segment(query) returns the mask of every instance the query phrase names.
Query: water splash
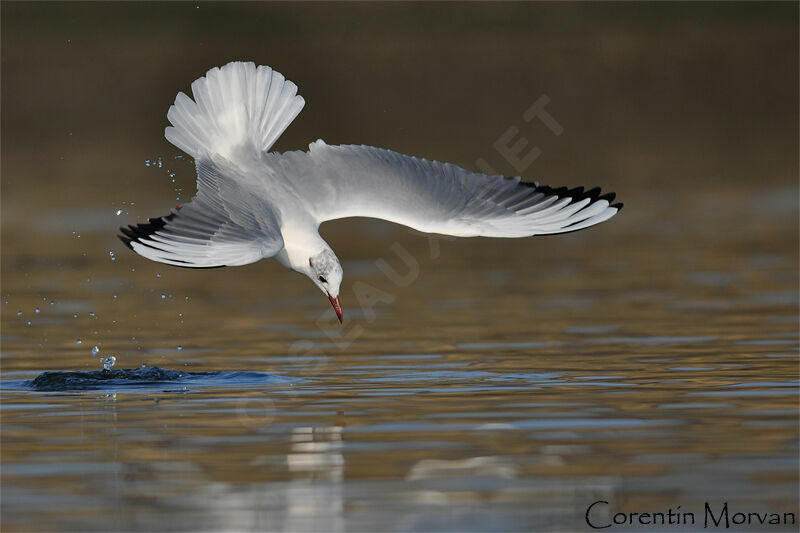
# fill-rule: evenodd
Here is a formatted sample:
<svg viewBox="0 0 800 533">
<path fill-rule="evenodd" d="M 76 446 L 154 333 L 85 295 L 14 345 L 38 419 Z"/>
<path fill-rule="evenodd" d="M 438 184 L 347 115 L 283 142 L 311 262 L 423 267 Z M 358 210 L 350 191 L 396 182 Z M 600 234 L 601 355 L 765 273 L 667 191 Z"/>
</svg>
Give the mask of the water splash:
<svg viewBox="0 0 800 533">
<path fill-rule="evenodd" d="M 105 371 L 110 371 L 115 364 L 116 362 L 116 357 L 112 355 L 105 359 L 103 363 L 103 367 Z"/>
</svg>

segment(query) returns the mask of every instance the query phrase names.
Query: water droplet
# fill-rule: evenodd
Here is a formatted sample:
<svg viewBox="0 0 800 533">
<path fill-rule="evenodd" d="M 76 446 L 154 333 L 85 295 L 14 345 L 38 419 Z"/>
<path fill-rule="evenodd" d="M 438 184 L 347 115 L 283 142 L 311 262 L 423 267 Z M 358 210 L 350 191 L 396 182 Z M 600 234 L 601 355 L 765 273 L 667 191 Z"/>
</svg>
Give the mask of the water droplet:
<svg viewBox="0 0 800 533">
<path fill-rule="evenodd" d="M 135 268 L 133 267 L 131 267 L 130 270 L 131 272 L 135 272 Z"/>
<path fill-rule="evenodd" d="M 184 348 L 180 345 L 178 345 L 177 348 L 178 351 L 180 351 Z"/>
<path fill-rule="evenodd" d="M 39 307 L 35 308 L 34 312 L 36 313 L 34 314 L 40 314 L 40 312 L 41 312 L 39 308 L 37 308 Z"/>
<path fill-rule="evenodd" d="M 32 323 L 29 319 L 26 323 L 29 327 Z"/>
<path fill-rule="evenodd" d="M 24 314 L 23 313 L 20 309 L 17 313 L 17 316 L 20 317 Z"/>
<path fill-rule="evenodd" d="M 151 165 L 151 161 L 148 159 L 145 160 L 145 165 L 146 167 L 150 167 Z"/>
<path fill-rule="evenodd" d="M 162 293 L 161 295 L 161 299 L 163 300 L 166 299 L 166 294 Z"/>
<path fill-rule="evenodd" d="M 81 339 L 77 339 L 76 344 L 80 345 L 82 344 L 82 340 Z"/>
<path fill-rule="evenodd" d="M 189 300 L 189 296 L 185 296 L 185 300 L 188 301 Z"/>
<path fill-rule="evenodd" d="M 76 312 L 73 316 L 74 318 L 78 318 L 78 314 Z"/>
<path fill-rule="evenodd" d="M 147 366 L 147 364 L 146 363 L 142 363 L 141 366 L 141 368 L 146 368 Z"/>
<path fill-rule="evenodd" d="M 162 274 L 161 273 L 157 273 L 156 276 L 157 278 L 161 278 L 162 276 Z"/>
<path fill-rule="evenodd" d="M 114 296 L 113 294 L 113 299 L 117 299 L 118 297 L 119 296 L 115 294 Z"/>
<path fill-rule="evenodd" d="M 51 300 L 49 303 L 49 305 L 54 305 L 55 302 L 53 301 L 55 300 Z"/>
<path fill-rule="evenodd" d="M 92 349 L 92 355 L 95 356 L 99 353 L 100 350 L 98 346 L 94 346 Z"/>
<path fill-rule="evenodd" d="M 116 357 L 112 355 L 113 356 L 110 356 L 104 360 L 103 365 L 104 370 L 109 370 L 114 366 L 116 361 Z"/>
<path fill-rule="evenodd" d="M 112 324 L 116 324 L 117 322 L 117 320 L 112 320 Z"/>
<path fill-rule="evenodd" d="M 135 202 L 133 201 L 132 201 L 128 204 L 131 206 L 135 206 Z"/>
<path fill-rule="evenodd" d="M 114 213 L 118 216 L 124 213 L 125 212 L 121 209 L 119 209 Z"/>
<path fill-rule="evenodd" d="M 93 312 L 89 312 L 89 316 L 91 317 L 95 317 L 95 313 Z"/>
<path fill-rule="evenodd" d="M 178 313 L 178 316 L 181 317 L 184 315 L 182 313 Z"/>
</svg>

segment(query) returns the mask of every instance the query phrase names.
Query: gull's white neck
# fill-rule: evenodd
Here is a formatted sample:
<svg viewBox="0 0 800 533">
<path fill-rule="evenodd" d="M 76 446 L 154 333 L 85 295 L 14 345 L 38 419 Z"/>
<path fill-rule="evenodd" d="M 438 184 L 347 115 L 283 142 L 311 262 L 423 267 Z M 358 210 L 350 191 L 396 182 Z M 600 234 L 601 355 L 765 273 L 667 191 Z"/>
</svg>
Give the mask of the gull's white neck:
<svg viewBox="0 0 800 533">
<path fill-rule="evenodd" d="M 326 249 L 330 249 L 329 245 L 322 239 L 317 230 L 314 226 L 298 225 L 293 225 L 289 224 L 281 227 L 281 231 L 284 243 L 284 247 L 275 257 L 276 260 L 286 267 L 301 273 L 308 273 L 310 268 L 309 258 Z"/>
</svg>

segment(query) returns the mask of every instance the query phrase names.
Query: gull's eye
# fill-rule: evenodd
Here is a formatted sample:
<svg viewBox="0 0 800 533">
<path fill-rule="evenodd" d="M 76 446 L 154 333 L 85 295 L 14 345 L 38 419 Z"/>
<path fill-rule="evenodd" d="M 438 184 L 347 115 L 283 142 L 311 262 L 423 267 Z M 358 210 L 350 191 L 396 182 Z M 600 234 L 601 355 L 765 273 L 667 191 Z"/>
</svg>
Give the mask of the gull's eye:
<svg viewBox="0 0 800 533">
<path fill-rule="evenodd" d="M 323 283 L 327 283 L 327 281 L 323 276 L 319 276 L 319 281 L 321 281 Z"/>
</svg>

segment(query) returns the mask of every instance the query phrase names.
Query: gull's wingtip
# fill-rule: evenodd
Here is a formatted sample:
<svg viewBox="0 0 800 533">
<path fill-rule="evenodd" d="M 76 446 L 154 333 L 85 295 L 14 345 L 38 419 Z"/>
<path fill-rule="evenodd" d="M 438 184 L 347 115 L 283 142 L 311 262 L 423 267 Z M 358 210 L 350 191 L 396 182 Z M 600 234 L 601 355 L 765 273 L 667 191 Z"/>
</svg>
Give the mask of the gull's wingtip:
<svg viewBox="0 0 800 533">
<path fill-rule="evenodd" d="M 133 247 L 131 243 L 132 239 L 122 235 L 117 235 L 118 239 L 128 248 L 132 250 L 133 250 Z M 120 230 L 124 230 L 124 228 L 120 228 Z"/>
</svg>

